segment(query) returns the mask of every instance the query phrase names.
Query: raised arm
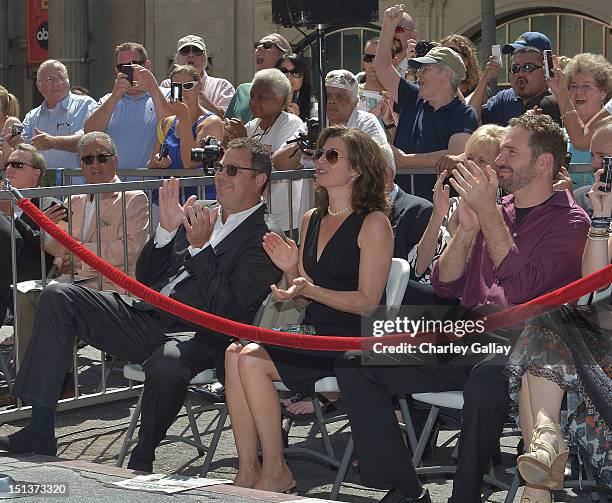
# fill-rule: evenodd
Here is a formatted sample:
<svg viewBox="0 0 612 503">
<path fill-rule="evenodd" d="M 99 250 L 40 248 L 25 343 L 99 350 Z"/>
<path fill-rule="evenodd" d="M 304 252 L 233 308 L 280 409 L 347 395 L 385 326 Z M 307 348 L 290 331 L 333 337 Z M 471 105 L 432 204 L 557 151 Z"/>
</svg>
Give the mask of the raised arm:
<svg viewBox="0 0 612 503">
<path fill-rule="evenodd" d="M 399 82 L 401 77 L 393 65 L 392 58 L 392 51 L 395 28 L 400 24 L 404 10 L 403 4 L 399 4 L 391 7 L 386 10 L 383 16 L 383 22 L 381 30 L 380 38 L 374 62 L 376 73 L 379 81 L 390 94 L 394 102 L 398 103 L 398 90 Z"/>
</svg>

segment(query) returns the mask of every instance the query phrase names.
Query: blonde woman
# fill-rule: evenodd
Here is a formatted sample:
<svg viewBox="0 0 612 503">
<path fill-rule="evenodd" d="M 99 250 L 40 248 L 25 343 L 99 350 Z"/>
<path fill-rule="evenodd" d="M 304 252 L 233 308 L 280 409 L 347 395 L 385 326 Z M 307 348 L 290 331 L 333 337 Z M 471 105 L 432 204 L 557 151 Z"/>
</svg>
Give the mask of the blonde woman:
<svg viewBox="0 0 612 503">
<path fill-rule="evenodd" d="M 0 85 L 0 165 L 3 166 L 5 161 L 13 150 L 5 139 L 9 139 L 12 135 L 12 127 L 16 124 L 21 124 L 19 118 L 20 109 L 18 99 L 5 88 Z"/>
</svg>

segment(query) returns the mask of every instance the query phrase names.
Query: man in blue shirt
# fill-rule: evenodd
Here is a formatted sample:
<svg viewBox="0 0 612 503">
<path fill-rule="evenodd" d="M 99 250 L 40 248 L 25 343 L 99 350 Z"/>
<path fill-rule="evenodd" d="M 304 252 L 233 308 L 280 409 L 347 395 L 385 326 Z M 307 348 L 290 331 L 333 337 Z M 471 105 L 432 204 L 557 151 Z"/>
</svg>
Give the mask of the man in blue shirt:
<svg viewBox="0 0 612 503">
<path fill-rule="evenodd" d="M 475 109 L 483 124 L 493 123 L 502 126 L 507 126 L 510 119 L 521 116 L 524 112 L 537 106 L 542 109 L 543 113 L 551 116 L 555 122 L 561 125 L 560 112 L 555 98 L 548 89 L 543 66 L 543 51 L 551 49 L 550 41 L 546 35 L 538 32 L 525 32 L 513 43 L 504 45 L 501 51 L 505 54 L 511 54 L 510 77 L 511 88 L 500 91 L 492 97 L 481 107 L 484 100 L 484 92 L 475 92 L 472 97 L 470 103 Z M 493 71 L 483 74 L 492 80 L 501 69 L 501 65 L 497 62 L 490 61 L 488 65 Z M 486 86 L 479 86 L 480 90 L 486 89 Z"/>
<path fill-rule="evenodd" d="M 76 95 L 70 92 L 70 83 L 66 67 L 60 62 L 56 60 L 47 60 L 40 65 L 37 74 L 37 88 L 44 98 L 43 103 L 38 107 L 28 112 L 25 117 L 23 123 L 24 129 L 21 135 L 12 136 L 9 142 L 13 146 L 23 142 L 30 143 L 42 154 L 49 168 L 79 168 L 79 160 L 76 153 L 76 145 L 83 132 L 83 125 L 86 117 L 95 107 L 95 101 L 88 96 Z"/>
<path fill-rule="evenodd" d="M 96 109 L 85 121 L 85 132 L 104 131 L 112 137 L 117 147 L 119 160 L 118 169 L 146 168 L 156 137 L 156 127 L 158 119 L 171 115 L 165 95 L 169 90 L 160 89 L 151 71 L 152 66 L 145 49 L 141 44 L 126 42 L 116 48 L 117 77 L 112 92 L 101 98 Z M 129 81 L 126 74 L 119 71 L 121 65 L 131 65 L 133 72 L 133 84 Z"/>
<path fill-rule="evenodd" d="M 474 110 L 460 101 L 457 95 L 458 83 L 465 77 L 466 67 L 458 54 L 448 48 L 437 47 L 428 52 L 426 56 L 409 60 L 408 65 L 417 68 L 417 86 L 407 81 L 399 75 L 392 63 L 391 50 L 395 29 L 402 20 L 403 8 L 397 6 L 391 15 L 385 15 L 379 44 L 374 62 L 378 79 L 401 109 L 394 144 L 397 148 L 395 161 L 398 168 L 432 167 L 442 155 L 462 153 L 468 138 L 477 127 L 477 119 Z M 435 175 L 416 175 L 412 193 L 431 201 Z M 405 177 L 399 176 L 397 180 L 398 184 L 407 191 Z"/>
</svg>

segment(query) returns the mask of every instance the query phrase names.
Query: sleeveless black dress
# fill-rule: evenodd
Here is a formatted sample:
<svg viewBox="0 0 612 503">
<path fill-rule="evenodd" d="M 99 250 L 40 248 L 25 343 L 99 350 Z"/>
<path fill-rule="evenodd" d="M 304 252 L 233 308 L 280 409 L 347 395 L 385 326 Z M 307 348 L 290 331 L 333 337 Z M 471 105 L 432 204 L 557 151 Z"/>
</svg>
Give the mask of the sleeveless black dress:
<svg viewBox="0 0 612 503">
<path fill-rule="evenodd" d="M 316 210 L 312 213 L 304 241 L 303 260 L 304 269 L 315 285 L 331 290 L 342 291 L 357 291 L 359 279 L 360 251 L 357 239 L 366 215 L 350 214 L 329 240 L 317 261 L 317 246 L 321 220 Z M 284 384 L 292 391 L 308 394 L 314 392 L 314 385 L 317 380 L 334 375 L 334 360 L 342 353 L 326 351 L 289 350 L 285 348 L 265 346 L 275 365 Z M 307 306 L 303 323 L 314 327 L 316 334 L 336 336 L 361 336 L 361 315 L 344 312 L 316 302 L 312 302 Z M 386 300 L 384 291 L 379 304 L 384 304 Z"/>
</svg>

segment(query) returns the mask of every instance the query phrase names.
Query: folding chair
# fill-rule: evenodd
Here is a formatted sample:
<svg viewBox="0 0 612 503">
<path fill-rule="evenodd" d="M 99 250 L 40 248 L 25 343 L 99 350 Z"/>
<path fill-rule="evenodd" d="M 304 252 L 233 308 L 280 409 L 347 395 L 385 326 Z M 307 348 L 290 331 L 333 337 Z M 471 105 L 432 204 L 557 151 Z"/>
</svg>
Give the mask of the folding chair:
<svg viewBox="0 0 612 503">
<path fill-rule="evenodd" d="M 312 449 L 300 447 L 288 447 L 284 449 L 285 454 L 298 454 L 322 463 L 330 465 L 337 469 L 337 475 L 332 488 L 330 499 L 337 499 L 341 485 L 345 478 L 349 467 L 354 447 L 352 436 L 350 436 L 341 459 L 336 458 L 333 450 L 326 425 L 343 420 L 347 418 L 345 414 L 325 418 L 319 400 L 313 399 L 313 406 L 315 415 L 314 426 L 320 432 L 324 449 L 324 453 L 319 452 Z M 399 258 L 393 258 L 386 289 L 387 308 L 401 304 L 409 279 L 410 267 L 407 261 Z M 315 393 L 340 393 L 336 377 L 327 377 L 315 382 Z M 293 424 L 292 420 L 288 419 L 283 431 L 287 437 Z M 282 382 L 274 382 L 275 388 L 279 391 L 289 391 Z"/>
<path fill-rule="evenodd" d="M 197 397 L 197 392 L 189 390 L 184 405 L 192 435 L 166 435 L 163 443 L 178 441 L 188 444 L 196 448 L 200 456 L 207 453 L 199 475 L 204 478 L 210 469 L 215 451 L 217 447 L 228 416 L 228 411 L 226 403 L 209 403 L 199 404 L 195 408 L 192 404 L 193 399 Z M 116 466 L 122 467 L 130 445 L 137 443 L 138 439 L 133 436 L 139 421 L 141 412 L 142 391 L 131 417 L 130 424 L 124 438 Z M 201 437 L 209 432 L 209 428 L 200 434 L 196 420 L 196 414 L 214 410 L 218 413 L 216 418 L 211 422 L 211 426 L 216 422 L 210 444 L 207 446 L 202 443 Z M 123 370 L 125 377 L 130 380 L 145 383 L 145 374 L 141 365 L 135 364 L 126 364 Z M 213 383 L 216 379 L 214 370 L 208 369 L 198 374 L 191 380 L 190 385 L 201 385 Z"/>
</svg>

